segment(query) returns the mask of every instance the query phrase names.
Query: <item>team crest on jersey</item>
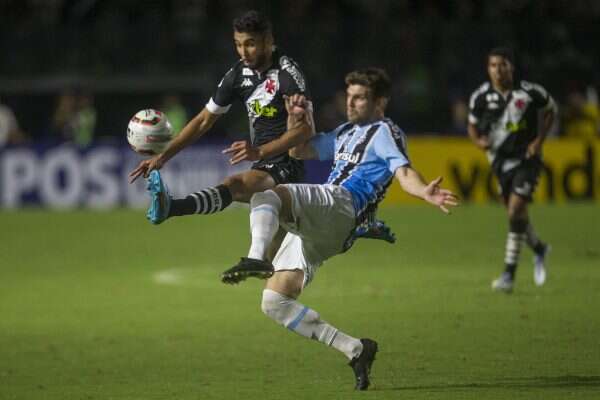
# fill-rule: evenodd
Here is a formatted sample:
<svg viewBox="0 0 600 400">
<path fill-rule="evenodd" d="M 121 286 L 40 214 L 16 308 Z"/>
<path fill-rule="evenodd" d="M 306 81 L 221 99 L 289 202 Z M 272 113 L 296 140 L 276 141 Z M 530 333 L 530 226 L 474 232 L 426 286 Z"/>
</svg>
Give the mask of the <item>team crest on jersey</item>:
<svg viewBox="0 0 600 400">
<path fill-rule="evenodd" d="M 255 119 L 262 116 L 263 117 L 274 118 L 277 114 L 277 108 L 271 105 L 271 103 L 279 89 L 279 70 L 269 70 L 266 74 L 266 80 L 257 86 L 252 94 L 246 101 L 246 108 L 253 124 Z"/>
<path fill-rule="evenodd" d="M 242 75 L 245 76 L 252 76 L 254 75 L 252 70 L 250 68 L 244 67 L 242 71 Z"/>
</svg>

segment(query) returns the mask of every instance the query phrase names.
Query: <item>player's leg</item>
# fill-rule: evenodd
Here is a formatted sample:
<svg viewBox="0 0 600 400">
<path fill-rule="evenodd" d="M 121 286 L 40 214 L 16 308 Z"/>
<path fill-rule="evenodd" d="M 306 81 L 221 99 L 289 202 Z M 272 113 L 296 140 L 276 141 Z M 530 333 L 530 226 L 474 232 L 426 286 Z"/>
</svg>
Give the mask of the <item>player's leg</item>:
<svg viewBox="0 0 600 400">
<path fill-rule="evenodd" d="M 152 223 L 158 224 L 170 217 L 197 214 L 210 214 L 222 211 L 230 205 L 233 201 L 248 202 L 252 194 L 271 188 L 276 184 L 273 178 L 266 172 L 252 169 L 226 178 L 222 184 L 192 193 L 182 199 L 172 199 L 158 171 L 153 171 L 149 177 L 148 188 L 152 197 L 151 203 L 148 213 L 148 217 Z"/>
<path fill-rule="evenodd" d="M 513 186 L 513 191 L 521 196 L 529 203 L 532 201 L 534 192 L 537 186 L 543 165 L 541 159 L 536 157 L 524 161 L 522 165 L 515 176 Z M 539 286 L 544 285 L 546 278 L 546 270 L 545 259 L 550 249 L 549 245 L 540 240 L 535 231 L 526 210 L 524 218 L 526 220 L 525 237 L 525 241 L 534 252 L 534 282 Z"/>
<path fill-rule="evenodd" d="M 190 194 L 185 199 L 173 200 L 170 216 L 177 216 L 195 214 L 209 214 L 221 211 L 231 204 L 232 201 L 244 202 L 248 202 L 253 194 L 273 187 L 275 183 L 271 176 L 263 171 L 253 170 L 253 169 L 225 178 L 223 183 L 215 187 L 211 187 Z"/>
<path fill-rule="evenodd" d="M 370 339 L 358 339 L 346 334 L 322 319 L 319 313 L 313 309 L 300 303 L 297 299 L 301 292 L 305 281 L 304 273 L 301 269 L 277 270 L 274 275 L 269 279 L 263 292 L 261 307 L 265 314 L 279 324 L 300 335 L 332 347 L 345 355 L 350 360 L 350 364 L 355 374 L 356 382 L 355 389 L 364 390 L 368 388 L 370 370 L 377 351 L 377 343 Z"/>
<path fill-rule="evenodd" d="M 541 286 L 545 283 L 547 274 L 546 269 L 546 258 L 552 247 L 547 243 L 543 242 L 536 233 L 530 220 L 526 231 L 526 242 L 533 251 L 534 253 L 533 261 L 534 265 L 534 281 L 537 286 Z"/>
<path fill-rule="evenodd" d="M 522 244 L 525 239 L 525 234 L 528 223 L 528 219 L 527 206 L 528 200 L 522 196 L 516 193 L 512 193 L 508 196 L 507 205 L 507 211 L 509 223 L 509 230 L 506 241 L 504 262 L 505 264 L 505 269 L 502 275 L 492 283 L 492 288 L 496 290 L 501 290 L 509 293 L 513 288 L 518 261 Z"/>
<path fill-rule="evenodd" d="M 280 227 L 280 219 L 287 222 L 292 221 L 291 198 L 287 188 L 278 186 L 272 190 L 268 190 L 254 194 L 250 201 L 250 227 L 252 239 L 248 257 L 242 257 L 239 263 L 223 273 L 221 278 L 224 283 L 234 284 L 242 281 L 249 277 L 265 278 L 272 274 L 273 268 L 268 259 L 268 251 Z"/>
</svg>

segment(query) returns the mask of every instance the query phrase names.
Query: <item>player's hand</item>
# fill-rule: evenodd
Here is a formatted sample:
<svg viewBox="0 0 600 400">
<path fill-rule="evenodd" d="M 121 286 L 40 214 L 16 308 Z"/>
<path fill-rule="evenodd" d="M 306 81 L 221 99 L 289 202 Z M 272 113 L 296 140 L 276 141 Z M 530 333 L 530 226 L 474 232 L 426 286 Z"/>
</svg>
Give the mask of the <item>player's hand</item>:
<svg viewBox="0 0 600 400">
<path fill-rule="evenodd" d="M 428 184 L 425 189 L 424 199 L 428 202 L 440 208 L 445 214 L 450 214 L 449 207 L 454 206 L 458 206 L 459 204 L 457 196 L 450 191 L 445 189 L 443 189 L 439 186 L 443 179 L 441 176 L 440 176 Z"/>
<path fill-rule="evenodd" d="M 232 165 L 238 164 L 242 161 L 257 161 L 261 159 L 261 155 L 259 147 L 252 147 L 248 141 L 237 141 L 232 143 L 230 147 L 222 151 L 223 154 L 231 154 L 230 163 Z"/>
<path fill-rule="evenodd" d="M 285 106 L 288 113 L 288 115 L 298 118 L 302 117 L 304 115 L 307 105 L 306 97 L 301 94 L 295 94 L 291 96 L 284 95 Z"/>
<path fill-rule="evenodd" d="M 138 165 L 129 175 L 130 180 L 129 183 L 133 183 L 138 177 L 143 175 L 144 178 L 147 178 L 149 174 L 152 170 L 159 170 L 164 164 L 159 154 L 148 159 L 141 161 Z"/>
<path fill-rule="evenodd" d="M 526 154 L 526 158 L 529 159 L 533 157 L 539 156 L 541 153 L 541 148 L 542 146 L 540 141 L 536 140 L 535 140 L 529 144 L 527 148 Z"/>
</svg>

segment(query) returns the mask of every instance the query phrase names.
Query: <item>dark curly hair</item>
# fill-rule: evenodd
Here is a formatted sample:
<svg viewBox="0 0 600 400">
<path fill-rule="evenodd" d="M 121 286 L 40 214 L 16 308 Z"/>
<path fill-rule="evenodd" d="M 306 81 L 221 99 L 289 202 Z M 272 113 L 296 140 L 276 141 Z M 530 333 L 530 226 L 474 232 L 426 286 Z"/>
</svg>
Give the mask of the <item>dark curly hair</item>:
<svg viewBox="0 0 600 400">
<path fill-rule="evenodd" d="M 355 84 L 365 86 L 369 88 L 374 98 L 389 98 L 391 93 L 391 80 L 385 70 L 375 67 L 370 67 L 350 72 L 346 75 L 345 80 L 347 86 Z"/>
<path fill-rule="evenodd" d="M 507 46 L 499 46 L 501 47 L 496 47 L 492 49 L 488 52 L 487 59 L 488 61 L 490 57 L 494 56 L 498 56 L 503 58 L 508 61 L 514 66 L 515 64 L 515 57 L 514 52 L 512 48 Z"/>
<path fill-rule="evenodd" d="M 270 20 L 263 14 L 255 10 L 250 10 L 233 20 L 233 27 L 234 31 L 242 33 L 256 33 L 264 35 L 267 34 L 272 33 L 272 26 Z"/>
</svg>

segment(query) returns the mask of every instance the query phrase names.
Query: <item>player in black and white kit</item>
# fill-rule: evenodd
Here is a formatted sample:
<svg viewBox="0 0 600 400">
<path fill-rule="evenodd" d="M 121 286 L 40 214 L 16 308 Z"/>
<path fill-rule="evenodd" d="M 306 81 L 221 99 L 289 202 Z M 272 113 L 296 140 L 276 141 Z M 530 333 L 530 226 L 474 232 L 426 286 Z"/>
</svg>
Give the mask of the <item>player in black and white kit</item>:
<svg viewBox="0 0 600 400">
<path fill-rule="evenodd" d="M 549 246 L 537 237 L 528 216 L 528 204 L 532 199 L 542 167 L 542 146 L 547 132 L 551 126 L 556 112 L 556 107 L 552 98 L 542 86 L 525 81 L 513 82 L 514 60 L 511 50 L 506 48 L 495 48 L 488 54 L 487 67 L 490 80 L 479 87 L 471 96 L 468 132 L 471 139 L 478 147 L 486 151 L 494 173 L 498 179 L 503 200 L 508 212 L 509 228 L 505 252 L 505 270 L 501 276 L 492 282 L 492 289 L 508 292 L 512 292 L 521 244 L 525 240 L 534 252 L 534 281 L 540 287 L 546 280 L 545 257 L 549 250 Z"/>
<path fill-rule="evenodd" d="M 131 183 L 141 175 L 154 179 L 158 187 L 154 192 L 148 183 L 153 198 L 148 217 L 152 223 L 159 224 L 169 217 L 193 214 L 209 214 L 221 211 L 234 201 L 247 202 L 253 194 L 273 187 L 277 184 L 302 181 L 304 171 L 302 162 L 288 156 L 288 149 L 309 139 L 312 134 L 311 129 L 305 125 L 295 129 L 287 130 L 287 113 L 283 97 L 299 94 L 309 97 L 304 76 L 296 63 L 290 58 L 282 54 L 275 48 L 270 21 L 263 15 L 255 11 L 249 11 L 233 21 L 235 47 L 240 59 L 225 75 L 218 85 L 214 94 L 200 113 L 188 123 L 163 153 L 141 162 L 130 174 Z M 256 161 L 250 170 L 228 177 L 219 185 L 192 193 L 183 199 L 170 199 L 158 173 L 151 175 L 152 170 L 157 170 L 180 151 L 206 133 L 222 115 L 226 113 L 234 101 L 242 101 L 249 116 L 251 140 L 236 142 L 224 152 L 231 154 L 231 164 L 245 160 Z"/>
</svg>

